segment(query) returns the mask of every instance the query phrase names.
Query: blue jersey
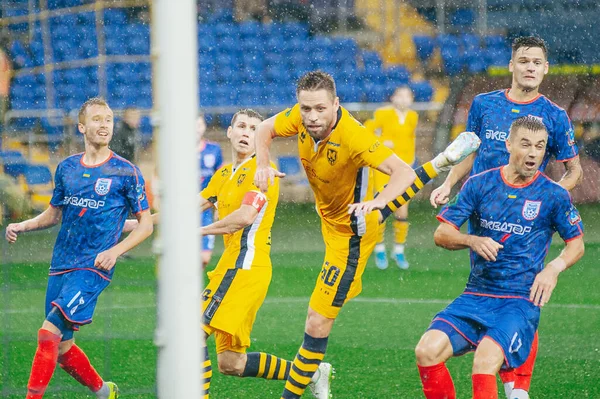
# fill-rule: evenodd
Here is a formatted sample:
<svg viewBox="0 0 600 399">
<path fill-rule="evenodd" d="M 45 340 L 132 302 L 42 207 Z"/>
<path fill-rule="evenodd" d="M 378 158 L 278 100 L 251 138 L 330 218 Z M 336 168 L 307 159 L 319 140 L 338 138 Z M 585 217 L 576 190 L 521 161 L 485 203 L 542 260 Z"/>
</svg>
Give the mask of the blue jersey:
<svg viewBox="0 0 600 399">
<path fill-rule="evenodd" d="M 218 144 L 210 142 L 205 142 L 205 146 L 199 154 L 198 156 L 200 172 L 200 191 L 207 187 L 207 186 L 215 172 L 222 166 L 223 160 L 221 148 Z"/>
<path fill-rule="evenodd" d="M 471 250 L 471 271 L 465 292 L 504 296 L 513 296 L 529 298 L 529 291 L 537 274 L 544 268 L 544 260 L 551 242 L 553 233 L 557 231 L 563 240 L 568 241 L 583 235 L 583 226 L 578 211 L 573 205 L 568 191 L 539 171 L 529 183 L 518 186 L 512 185 L 505 180 L 502 167 L 487 171 L 469 178 L 459 193 L 438 215 L 438 219 L 459 228 L 469 219 L 469 234 L 491 238 L 502 245 L 495 262 L 487 261 Z"/>
<path fill-rule="evenodd" d="M 98 165 L 90 166 L 83 164 L 83 153 L 71 156 L 59 163 L 55 176 L 55 188 L 49 205 L 62 208 L 62 224 L 54 248 L 50 270 L 51 275 L 77 269 L 90 269 L 110 280 L 114 271 L 107 272 L 94 267 L 95 258 L 100 253 L 116 245 L 120 237 L 126 219 L 130 212 L 136 214 L 149 208 L 145 191 L 145 182 L 139 169 L 127 160 L 111 152 L 109 159 Z"/>
<path fill-rule="evenodd" d="M 480 146 L 471 171 L 472 175 L 507 164 L 510 157 L 505 145 L 512 122 L 521 117 L 529 115 L 540 117 L 547 128 L 548 134 L 548 141 L 546 154 L 540 168 L 543 172 L 551 155 L 559 161 L 565 161 L 578 155 L 578 149 L 575 143 L 573 127 L 565 111 L 541 94 L 530 102 L 522 103 L 511 100 L 508 96 L 508 90 L 498 90 L 492 92 L 478 95 L 474 98 L 469 112 L 466 130 L 476 133 L 482 141 Z"/>
</svg>

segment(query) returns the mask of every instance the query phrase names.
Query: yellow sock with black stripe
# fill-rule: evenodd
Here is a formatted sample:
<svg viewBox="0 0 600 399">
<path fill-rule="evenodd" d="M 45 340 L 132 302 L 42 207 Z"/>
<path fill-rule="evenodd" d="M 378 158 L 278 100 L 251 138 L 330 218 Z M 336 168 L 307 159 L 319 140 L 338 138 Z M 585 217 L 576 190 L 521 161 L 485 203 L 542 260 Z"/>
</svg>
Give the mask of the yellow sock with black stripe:
<svg viewBox="0 0 600 399">
<path fill-rule="evenodd" d="M 404 244 L 407 238 L 409 227 L 409 223 L 407 219 L 401 218 L 396 218 L 393 222 L 394 234 L 395 240 L 395 244 Z"/>
<path fill-rule="evenodd" d="M 241 377 L 255 377 L 273 380 L 285 380 L 288 378 L 293 362 L 262 352 L 247 353 L 247 359 L 245 368 Z"/>
<path fill-rule="evenodd" d="M 204 347 L 203 350 L 202 376 L 204 381 L 202 391 L 202 399 L 209 399 L 209 394 L 210 386 L 212 375 L 212 368 L 210 359 L 208 355 L 208 351 L 207 347 Z"/>
<path fill-rule="evenodd" d="M 285 386 L 281 399 L 297 399 L 301 397 L 324 357 L 327 345 L 328 337 L 322 338 L 315 338 L 305 333 L 302 345 L 293 362 L 290 373 Z"/>
<path fill-rule="evenodd" d="M 381 212 L 384 221 L 399 208 L 407 203 L 422 189 L 424 185 L 431 181 L 433 178 L 437 177 L 438 173 L 434 167 L 431 161 L 420 166 L 414 170 L 417 176 L 413 184 L 401 195 L 386 206 Z"/>
</svg>

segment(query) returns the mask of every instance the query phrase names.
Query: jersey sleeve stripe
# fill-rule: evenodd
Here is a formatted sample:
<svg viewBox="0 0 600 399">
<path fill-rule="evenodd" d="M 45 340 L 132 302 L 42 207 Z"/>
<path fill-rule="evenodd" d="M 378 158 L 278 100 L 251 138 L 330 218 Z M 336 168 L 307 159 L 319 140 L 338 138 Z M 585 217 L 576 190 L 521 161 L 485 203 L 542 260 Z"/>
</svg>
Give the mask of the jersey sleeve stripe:
<svg viewBox="0 0 600 399">
<path fill-rule="evenodd" d="M 450 221 L 445 218 L 441 215 L 437 215 L 439 216 L 436 216 L 437 220 L 441 222 L 446 223 L 450 225 L 456 229 L 456 230 L 460 230 L 460 228 Z"/>
</svg>

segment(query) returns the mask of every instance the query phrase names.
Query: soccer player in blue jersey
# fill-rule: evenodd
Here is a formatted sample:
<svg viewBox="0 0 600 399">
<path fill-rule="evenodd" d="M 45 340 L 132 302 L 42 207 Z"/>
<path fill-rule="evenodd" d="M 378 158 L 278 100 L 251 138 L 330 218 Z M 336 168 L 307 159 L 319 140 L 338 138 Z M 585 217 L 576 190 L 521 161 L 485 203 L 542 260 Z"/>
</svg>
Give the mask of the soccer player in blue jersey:
<svg viewBox="0 0 600 399">
<path fill-rule="evenodd" d="M 426 398 L 455 398 L 454 385 L 444 362 L 451 357 L 475 350 L 472 379 L 474 399 L 489 399 L 498 398 L 495 374 L 502 368 L 517 368 L 527 360 L 538 324 L 541 308 L 548 302 L 561 272 L 573 265 L 584 253 L 583 226 L 578 212 L 572 203 L 568 191 L 539 171 L 544 161 L 549 138 L 545 123 L 539 117 L 527 116 L 518 119 L 512 123 L 506 143 L 510 155 L 508 164 L 475 175 L 468 179 L 455 199 L 442 209 L 438 217 L 441 223 L 434 235 L 435 244 L 450 250 L 471 249 L 471 272 L 464 292 L 436 316 L 416 347 L 417 362 Z M 544 262 L 554 232 L 558 232 L 567 245 L 560 255 L 544 266 Z M 459 227 L 469 220 L 468 234 L 461 233 Z"/>
<path fill-rule="evenodd" d="M 198 146 L 198 155 L 200 175 L 200 191 L 204 190 L 208 185 L 213 175 L 223 165 L 223 158 L 220 146 L 216 143 L 210 142 L 203 137 L 206 130 L 206 122 L 204 116 L 200 115 L 197 120 L 196 127 Z M 210 261 L 214 247 L 215 235 L 202 235 L 202 250 L 201 257 L 204 268 Z M 207 226 L 213 223 L 214 219 L 213 209 L 211 208 L 201 212 L 201 226 Z"/>
<path fill-rule="evenodd" d="M 54 248 L 49 274 L 45 310 L 46 317 L 38 334 L 38 345 L 34 358 L 28 386 L 27 399 L 42 399 L 57 364 L 102 399 L 114 399 L 118 397 L 118 388 L 113 382 L 104 382 L 94 368 L 85 354 L 74 342 L 74 333 L 83 325 L 91 323 L 98 296 L 110 284 L 117 258 L 140 243 L 152 233 L 153 228 L 145 192 L 143 177 L 136 166 L 111 151 L 108 146 L 113 134 L 113 112 L 103 99 L 93 98 L 84 103 L 79 112 L 78 130 L 84 136 L 85 152 L 68 157 L 58 165 L 55 176 L 55 187 L 49 208 L 36 217 L 19 223 L 9 224 L 6 229 L 6 238 L 9 243 L 15 243 L 19 234 L 51 227 L 61 222 L 61 226 Z M 118 243 L 125 220 L 130 212 L 136 215 L 138 226 L 123 240 Z"/>
<path fill-rule="evenodd" d="M 551 156 L 565 165 L 566 172 L 558 183 L 567 190 L 574 188 L 582 178 L 582 170 L 574 137 L 573 127 L 566 112 L 547 98 L 539 93 L 539 88 L 544 76 L 548 72 L 547 49 L 544 41 L 536 37 L 519 37 L 512 43 L 512 58 L 508 67 L 512 74 L 512 84 L 510 89 L 504 89 L 478 95 L 474 98 L 469 112 L 466 130 L 475 132 L 482 141 L 478 152 L 470 156 L 458 165 L 452 168 L 443 184 L 432 192 L 430 200 L 434 207 L 447 203 L 452 187 L 469 173 L 473 175 L 506 164 L 509 156 L 505 143 L 511 123 L 518 118 L 527 115 L 533 115 L 541 118 L 548 132 L 549 137 L 540 170 L 544 170 Z M 508 399 L 527 399 L 534 364 L 537 351 L 537 334 L 531 357 L 515 374 L 508 370 L 501 373 Z M 513 388 L 515 392 L 511 395 Z"/>
</svg>

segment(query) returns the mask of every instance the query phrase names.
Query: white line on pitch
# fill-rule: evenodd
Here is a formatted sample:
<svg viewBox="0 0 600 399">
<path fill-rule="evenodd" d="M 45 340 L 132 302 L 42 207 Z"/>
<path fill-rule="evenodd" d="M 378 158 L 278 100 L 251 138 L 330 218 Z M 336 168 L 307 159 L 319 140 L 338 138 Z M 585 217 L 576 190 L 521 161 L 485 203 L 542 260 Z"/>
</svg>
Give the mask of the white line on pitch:
<svg viewBox="0 0 600 399">
<path fill-rule="evenodd" d="M 353 303 L 369 303 L 392 304 L 404 304 L 427 305 L 431 304 L 442 305 L 450 304 L 451 300 L 437 299 L 425 299 L 403 298 L 380 298 L 358 297 L 350 301 Z M 310 298 L 306 297 L 287 297 L 285 298 L 267 298 L 265 301 L 266 304 L 276 304 L 303 303 L 308 304 Z M 99 306 L 97 310 L 129 310 L 155 308 L 157 306 L 148 304 L 140 305 L 123 305 Z M 555 308 L 581 309 L 600 310 L 600 305 L 594 304 L 550 304 L 546 307 Z M 5 311 L 0 311 L 0 313 L 13 314 L 41 313 L 41 308 L 29 308 L 25 309 L 12 309 Z"/>
</svg>

